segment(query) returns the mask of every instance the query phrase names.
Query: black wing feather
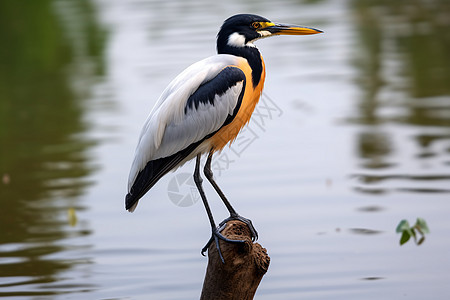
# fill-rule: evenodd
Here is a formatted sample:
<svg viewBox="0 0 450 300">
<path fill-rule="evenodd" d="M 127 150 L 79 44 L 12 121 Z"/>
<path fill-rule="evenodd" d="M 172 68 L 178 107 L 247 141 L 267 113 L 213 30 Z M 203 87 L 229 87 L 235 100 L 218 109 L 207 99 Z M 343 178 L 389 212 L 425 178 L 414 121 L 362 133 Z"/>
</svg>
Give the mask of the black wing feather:
<svg viewBox="0 0 450 300">
<path fill-rule="evenodd" d="M 205 140 L 209 138 L 222 128 L 230 123 L 234 118 L 240 108 L 245 89 L 245 76 L 244 72 L 236 67 L 226 67 L 215 77 L 211 80 L 201 85 L 189 98 L 185 107 L 185 113 L 190 109 L 197 109 L 200 103 L 209 103 L 213 105 L 217 95 L 223 95 L 230 88 L 240 82 L 244 81 L 243 87 L 238 99 L 236 106 L 233 111 L 232 115 L 228 115 L 223 125 L 216 131 L 209 134 L 199 141 L 192 144 L 180 151 L 170 156 L 149 161 L 144 168 L 138 174 L 129 192 L 125 198 L 125 206 L 127 210 L 129 209 L 142 197 L 166 174 L 174 168 L 188 156 Z"/>
<path fill-rule="evenodd" d="M 195 149 L 203 140 L 196 143 L 190 145 L 186 148 L 170 156 L 153 160 L 148 162 L 144 168 L 144 169 L 139 172 L 129 192 L 126 196 L 125 201 L 125 206 L 127 210 L 131 208 L 140 198 L 144 196 L 146 192 L 154 186 L 156 182 L 171 170 L 177 165 Z"/>
<path fill-rule="evenodd" d="M 217 95 L 220 96 L 224 94 L 232 87 L 237 83 L 245 80 L 245 75 L 243 71 L 236 67 L 230 66 L 224 68 L 217 76 L 199 86 L 199 88 L 191 95 L 187 101 L 185 108 L 185 114 L 190 109 L 197 109 L 200 103 L 208 104 L 208 103 L 214 106 L 214 101 Z"/>
</svg>

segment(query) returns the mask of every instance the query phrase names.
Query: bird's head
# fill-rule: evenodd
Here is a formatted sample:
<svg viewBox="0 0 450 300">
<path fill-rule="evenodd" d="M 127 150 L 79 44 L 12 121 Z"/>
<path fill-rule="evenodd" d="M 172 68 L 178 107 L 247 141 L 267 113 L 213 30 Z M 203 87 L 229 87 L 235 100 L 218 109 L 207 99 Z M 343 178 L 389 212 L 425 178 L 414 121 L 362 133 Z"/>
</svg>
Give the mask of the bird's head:
<svg viewBox="0 0 450 300">
<path fill-rule="evenodd" d="M 277 35 L 307 35 L 321 33 L 322 31 L 317 29 L 293 25 L 277 24 L 263 17 L 251 14 L 237 14 L 225 20 L 217 36 L 217 45 L 218 51 L 227 47 L 254 47 L 253 42 L 259 39 Z"/>
</svg>

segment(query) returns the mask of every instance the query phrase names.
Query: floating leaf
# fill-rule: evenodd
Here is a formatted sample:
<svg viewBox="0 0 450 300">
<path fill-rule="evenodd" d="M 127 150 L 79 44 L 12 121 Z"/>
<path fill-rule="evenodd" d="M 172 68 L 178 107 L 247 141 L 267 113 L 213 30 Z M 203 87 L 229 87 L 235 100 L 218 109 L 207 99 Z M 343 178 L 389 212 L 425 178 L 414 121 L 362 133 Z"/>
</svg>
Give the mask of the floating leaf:
<svg viewBox="0 0 450 300">
<path fill-rule="evenodd" d="M 417 243 L 417 245 L 421 245 L 424 241 L 425 240 L 425 236 L 422 236 Z"/>
<path fill-rule="evenodd" d="M 417 220 L 415 225 L 419 230 L 420 228 L 421 233 L 425 234 L 430 232 L 427 224 L 425 220 L 421 218 L 417 218 Z"/>
<path fill-rule="evenodd" d="M 401 220 L 396 229 L 397 234 L 398 233 L 402 233 L 406 230 L 409 230 L 410 228 L 409 222 L 406 220 Z"/>
<path fill-rule="evenodd" d="M 427 225 L 425 220 L 421 218 L 417 218 L 416 223 L 411 228 L 407 220 L 401 220 L 396 229 L 396 232 L 402 234 L 400 240 L 400 245 L 407 243 L 413 236 L 415 244 L 420 245 L 424 242 L 425 238 L 425 234 L 429 233 L 429 229 Z"/>
<path fill-rule="evenodd" d="M 69 223 L 71 226 L 75 226 L 77 223 L 77 218 L 75 209 L 72 207 L 68 209 L 68 219 Z"/>
<path fill-rule="evenodd" d="M 406 230 L 404 231 L 403 231 L 400 241 L 400 245 L 402 245 L 406 243 L 410 238 L 411 237 L 410 230 Z"/>
</svg>

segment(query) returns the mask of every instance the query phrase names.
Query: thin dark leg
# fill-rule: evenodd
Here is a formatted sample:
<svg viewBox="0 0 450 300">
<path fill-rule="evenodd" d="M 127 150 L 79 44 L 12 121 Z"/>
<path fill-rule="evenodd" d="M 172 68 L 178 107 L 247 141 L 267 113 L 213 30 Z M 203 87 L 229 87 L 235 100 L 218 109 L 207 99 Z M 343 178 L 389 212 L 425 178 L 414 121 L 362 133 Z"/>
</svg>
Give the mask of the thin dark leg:
<svg viewBox="0 0 450 300">
<path fill-rule="evenodd" d="M 197 156 L 195 169 L 193 177 L 194 177 L 194 181 L 196 185 L 202 199 L 204 205 L 211 225 L 212 231 L 212 236 L 207 245 L 202 250 L 202 256 L 212 242 L 214 240 L 222 262 L 224 261 L 220 248 L 219 243 L 219 239 L 229 242 L 246 242 L 239 240 L 231 240 L 223 236 L 220 232 L 223 228 L 222 229 L 223 224 L 217 228 L 215 224 L 214 219 L 205 194 L 202 185 L 202 179 L 200 176 L 200 170 L 199 172 L 200 164 L 200 154 Z"/>
<path fill-rule="evenodd" d="M 198 154 L 196 159 L 196 163 L 195 170 L 193 175 L 194 181 L 196 185 L 201 197 L 207 213 L 212 229 L 215 229 L 216 227 L 214 219 L 208 202 L 202 186 L 203 179 L 200 177 L 200 173 L 199 169 L 200 165 L 200 154 Z"/>
<path fill-rule="evenodd" d="M 231 205 L 222 191 L 213 178 L 213 173 L 211 169 L 212 153 L 210 152 L 204 167 L 204 173 L 206 177 L 218 194 L 222 200 L 228 210 L 229 211 L 231 216 L 236 215 L 237 215 L 236 211 L 235 210 Z"/>
<path fill-rule="evenodd" d="M 229 212 L 230 213 L 230 217 L 226 219 L 219 224 L 219 227 L 221 227 L 229 221 L 232 220 L 239 220 L 247 224 L 250 230 L 252 235 L 252 239 L 255 240 L 259 237 L 256 230 L 252 224 L 251 220 L 245 218 L 239 215 L 232 206 L 213 178 L 213 173 L 211 169 L 211 162 L 213 153 L 211 151 L 208 156 L 207 160 L 205 164 L 204 171 L 205 176 L 219 195 Z"/>
</svg>

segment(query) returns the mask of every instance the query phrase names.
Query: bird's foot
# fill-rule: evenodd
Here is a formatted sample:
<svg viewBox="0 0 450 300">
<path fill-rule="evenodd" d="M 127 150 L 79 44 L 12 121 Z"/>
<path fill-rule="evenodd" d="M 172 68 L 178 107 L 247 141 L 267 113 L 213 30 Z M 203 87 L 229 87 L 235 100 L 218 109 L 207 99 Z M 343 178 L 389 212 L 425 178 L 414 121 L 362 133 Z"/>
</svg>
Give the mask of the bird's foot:
<svg viewBox="0 0 450 300">
<path fill-rule="evenodd" d="M 241 221 L 247 225 L 250 231 L 252 239 L 253 242 L 257 240 L 258 238 L 258 234 L 256 230 L 253 225 L 251 220 L 243 217 L 238 214 L 232 214 L 232 215 L 224 220 L 219 224 L 219 228 L 220 228 L 225 225 L 228 221 L 235 220 Z"/>
<path fill-rule="evenodd" d="M 226 222 L 222 222 L 218 227 L 213 229 L 211 238 L 210 239 L 204 247 L 202 248 L 201 253 L 204 257 L 206 252 L 213 241 L 215 242 L 220 258 L 223 264 L 224 263 L 225 263 L 220 247 L 219 240 L 220 239 L 226 242 L 235 243 L 245 243 L 245 240 L 235 240 L 229 239 L 224 236 L 220 233 L 225 227 L 226 226 Z"/>
<path fill-rule="evenodd" d="M 245 240 L 232 240 L 227 238 L 220 233 L 225 227 L 228 221 L 234 220 L 238 220 L 246 224 L 250 231 L 253 243 L 258 238 L 258 234 L 256 230 L 252 224 L 252 221 L 237 214 L 233 214 L 221 222 L 218 227 L 213 229 L 212 235 L 210 239 L 206 245 L 202 248 L 201 253 L 205 257 L 205 253 L 213 241 L 215 242 L 219 255 L 221 259 L 222 263 L 225 263 L 221 251 L 219 243 L 219 239 L 227 242 L 236 243 L 245 243 Z"/>
</svg>

